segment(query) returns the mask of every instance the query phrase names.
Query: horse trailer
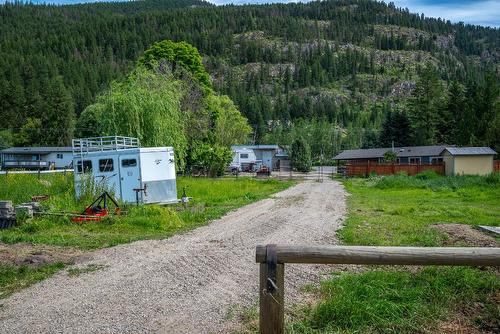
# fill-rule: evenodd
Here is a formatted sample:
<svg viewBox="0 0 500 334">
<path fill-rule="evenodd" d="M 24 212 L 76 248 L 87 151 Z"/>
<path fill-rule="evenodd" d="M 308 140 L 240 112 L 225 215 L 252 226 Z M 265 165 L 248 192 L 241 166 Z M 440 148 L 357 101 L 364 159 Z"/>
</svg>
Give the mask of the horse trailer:
<svg viewBox="0 0 500 334">
<path fill-rule="evenodd" d="M 172 147 L 140 148 L 138 138 L 115 136 L 103 137 L 76 139 L 72 140 L 74 175 L 76 197 L 80 198 L 86 187 L 100 187 L 112 193 L 115 198 L 125 203 L 138 203 L 147 204 L 152 203 L 165 204 L 178 202 L 177 196 L 174 151 Z"/>
</svg>

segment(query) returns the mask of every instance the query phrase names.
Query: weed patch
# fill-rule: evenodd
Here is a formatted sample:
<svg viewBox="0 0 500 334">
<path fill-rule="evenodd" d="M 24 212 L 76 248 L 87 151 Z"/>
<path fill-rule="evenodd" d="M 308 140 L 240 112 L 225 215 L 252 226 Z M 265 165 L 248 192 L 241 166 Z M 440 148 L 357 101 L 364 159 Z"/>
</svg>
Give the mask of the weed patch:
<svg viewBox="0 0 500 334">
<path fill-rule="evenodd" d="M 51 276 L 66 266 L 62 263 L 55 263 L 53 264 L 49 264 L 38 267 L 31 267 L 26 265 L 22 266 L 6 265 L 0 264 L 0 298 L 6 298 L 11 294 L 39 281 Z"/>
<path fill-rule="evenodd" d="M 94 272 L 102 269 L 106 267 L 107 266 L 94 264 L 90 264 L 85 267 L 81 268 L 78 267 L 70 268 L 67 271 L 69 276 L 72 277 L 77 277 L 83 274 L 88 273 Z"/>
<path fill-rule="evenodd" d="M 308 315 L 306 320 L 294 326 L 297 333 L 304 332 L 309 328 L 321 333 L 409 333 L 424 332 L 435 327 L 440 319 L 447 315 L 460 311 L 464 304 L 475 303 L 482 303 L 487 311 L 485 315 L 474 319 L 479 326 L 488 327 L 492 320 L 496 319 L 499 315 L 495 308 L 494 302 L 488 299 L 488 295 L 500 288 L 500 282 L 496 275 L 469 268 L 447 268 L 427 267 L 417 273 L 398 270 L 380 270 L 368 271 L 361 274 L 342 274 L 323 283 L 321 291 L 324 298 Z"/>
</svg>

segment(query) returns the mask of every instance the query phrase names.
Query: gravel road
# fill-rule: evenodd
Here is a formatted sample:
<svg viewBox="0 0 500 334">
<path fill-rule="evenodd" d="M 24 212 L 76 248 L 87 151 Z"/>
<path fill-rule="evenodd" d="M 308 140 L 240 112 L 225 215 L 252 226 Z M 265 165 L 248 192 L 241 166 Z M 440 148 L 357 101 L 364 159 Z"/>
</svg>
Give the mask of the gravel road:
<svg viewBox="0 0 500 334">
<path fill-rule="evenodd" d="M 255 305 L 258 297 L 258 266 L 254 261 L 255 245 L 268 243 L 291 244 L 333 244 L 337 242 L 335 233 L 343 221 L 346 211 L 346 194 L 341 184 L 330 179 L 320 183 L 311 181 L 301 183 L 266 199 L 241 208 L 208 225 L 168 239 L 141 241 L 100 250 L 92 253 L 76 267 L 97 269 L 71 277 L 66 270 L 3 301 L 0 310 L 0 333 L 228 333 L 237 326 L 237 317 L 231 316 L 236 307 Z M 286 269 L 286 288 L 287 304 L 301 299 L 299 287 L 318 279 L 323 267 L 311 265 L 288 265 Z"/>
</svg>

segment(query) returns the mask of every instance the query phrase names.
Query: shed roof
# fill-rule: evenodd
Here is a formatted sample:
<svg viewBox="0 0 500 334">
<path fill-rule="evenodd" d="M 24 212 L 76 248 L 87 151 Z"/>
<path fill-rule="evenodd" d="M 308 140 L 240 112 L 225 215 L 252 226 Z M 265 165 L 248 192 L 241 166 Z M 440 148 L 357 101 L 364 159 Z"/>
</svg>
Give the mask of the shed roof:
<svg viewBox="0 0 500 334">
<path fill-rule="evenodd" d="M 72 152 L 72 147 L 12 147 L 0 151 L 0 153 L 5 154 L 47 154 L 57 152 Z"/>
<path fill-rule="evenodd" d="M 454 156 L 467 155 L 495 155 L 498 153 L 489 147 L 447 147 L 444 149 L 450 153 L 450 154 Z"/>
<path fill-rule="evenodd" d="M 395 147 L 394 150 L 398 157 L 411 157 L 434 156 L 439 156 L 443 151 L 447 147 L 443 146 L 415 146 L 411 147 Z M 346 150 L 342 152 L 332 159 L 336 160 L 369 159 L 374 158 L 382 158 L 387 151 L 392 151 L 392 148 L 375 148 L 371 149 L 364 149 Z"/>
</svg>

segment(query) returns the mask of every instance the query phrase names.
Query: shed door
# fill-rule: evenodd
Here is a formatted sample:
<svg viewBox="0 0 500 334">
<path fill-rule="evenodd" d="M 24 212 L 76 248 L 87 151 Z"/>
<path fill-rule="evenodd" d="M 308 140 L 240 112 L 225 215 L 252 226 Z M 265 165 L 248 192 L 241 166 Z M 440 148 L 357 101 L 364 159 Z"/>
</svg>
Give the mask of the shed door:
<svg viewBox="0 0 500 334">
<path fill-rule="evenodd" d="M 119 167 L 120 168 L 121 198 L 124 202 L 131 203 L 136 203 L 136 192 L 132 189 L 137 189 L 141 186 L 139 161 L 137 155 L 121 155 L 119 159 L 120 160 Z M 142 201 L 142 193 L 139 193 L 139 200 Z"/>
<path fill-rule="evenodd" d="M 272 155 L 273 155 L 272 151 L 263 151 L 262 157 L 262 161 L 263 165 L 267 166 L 271 171 L 273 169 L 272 160 Z"/>
</svg>

